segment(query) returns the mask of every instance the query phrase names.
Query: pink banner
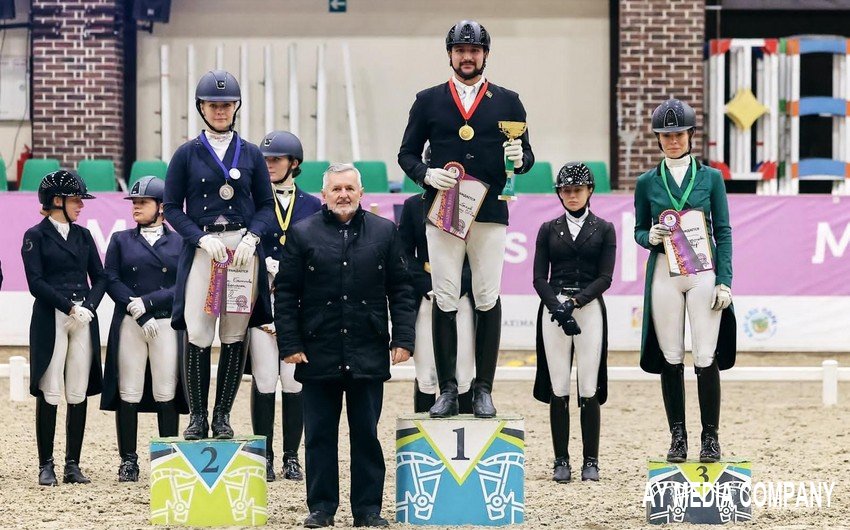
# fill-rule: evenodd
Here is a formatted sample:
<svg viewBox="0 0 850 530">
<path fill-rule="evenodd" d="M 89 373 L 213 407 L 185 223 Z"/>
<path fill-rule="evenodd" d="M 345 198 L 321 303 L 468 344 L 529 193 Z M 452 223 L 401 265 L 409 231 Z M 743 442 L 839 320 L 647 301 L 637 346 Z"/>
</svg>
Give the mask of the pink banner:
<svg viewBox="0 0 850 530">
<path fill-rule="evenodd" d="M 838 198 L 830 196 L 771 197 L 733 194 L 729 199 L 734 242 L 733 261 L 734 280 L 733 291 L 736 295 L 841 295 L 850 296 L 850 261 L 844 257 L 850 243 L 850 209 Z M 508 232 L 502 291 L 506 294 L 533 294 L 532 273 L 535 242 L 540 224 L 564 213 L 557 198 L 553 195 L 521 195 L 517 201 L 510 202 L 511 222 Z M 597 215 L 613 223 L 617 232 L 617 264 L 610 294 L 641 295 L 647 252 L 633 242 L 633 198 L 629 195 L 594 195 L 591 209 Z M 3 265 L 4 291 L 26 290 L 20 250 L 24 231 L 41 220 L 35 193 L 11 192 L 0 195 L 4 229 L 0 233 L 0 259 Z M 100 251 L 104 253 L 112 233 L 133 226 L 129 204 L 120 193 L 98 193 L 98 199 L 87 201 L 79 221 L 91 230 Z M 364 209 L 376 204 L 380 215 L 393 219 L 393 205 L 400 205 L 407 196 L 399 194 L 367 194 L 363 200 Z"/>
</svg>

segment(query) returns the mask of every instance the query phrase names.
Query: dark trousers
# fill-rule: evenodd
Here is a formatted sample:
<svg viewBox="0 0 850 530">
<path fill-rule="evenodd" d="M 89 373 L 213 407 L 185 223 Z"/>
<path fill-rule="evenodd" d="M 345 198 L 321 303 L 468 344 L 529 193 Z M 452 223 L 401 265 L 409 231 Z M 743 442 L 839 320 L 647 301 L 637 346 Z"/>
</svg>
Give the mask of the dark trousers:
<svg viewBox="0 0 850 530">
<path fill-rule="evenodd" d="M 304 382 L 302 390 L 304 409 L 307 504 L 310 512 L 317 511 L 335 514 L 339 505 L 338 435 L 342 406 L 343 394 L 345 398 L 350 435 L 351 511 L 356 518 L 372 513 L 380 513 L 385 475 L 385 464 L 377 432 L 377 426 L 382 408 L 383 382 L 374 380 L 355 380 L 349 377 L 339 380 L 320 382 Z"/>
</svg>

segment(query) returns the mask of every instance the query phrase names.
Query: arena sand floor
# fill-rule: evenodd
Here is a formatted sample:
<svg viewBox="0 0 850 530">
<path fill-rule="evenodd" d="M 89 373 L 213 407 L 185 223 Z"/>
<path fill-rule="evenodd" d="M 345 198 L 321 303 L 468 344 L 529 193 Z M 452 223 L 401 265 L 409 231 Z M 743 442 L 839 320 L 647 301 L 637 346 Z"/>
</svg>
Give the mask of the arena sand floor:
<svg viewBox="0 0 850 530">
<path fill-rule="evenodd" d="M 547 406 L 532 399 L 530 382 L 496 382 L 494 397 L 499 411 L 523 413 L 526 431 L 526 528 L 582 528 L 591 529 L 658 528 L 647 524 L 642 504 L 647 458 L 663 456 L 668 441 L 658 382 L 612 382 L 608 402 L 602 409 L 601 482 L 557 484 L 550 480 L 552 455 Z M 752 458 L 754 481 L 835 481 L 830 508 L 771 509 L 754 507 L 754 521 L 745 528 L 797 529 L 850 527 L 850 383 L 840 383 L 838 406 L 823 408 L 820 383 L 760 383 L 728 382 L 723 385 L 721 440 L 725 456 Z M 0 528 L 149 528 L 148 492 L 149 462 L 140 442 L 141 482 L 133 484 L 118 484 L 116 475 L 118 463 L 113 414 L 98 410 L 98 397 L 91 400 L 81 466 L 93 481 L 91 485 L 42 488 L 36 485 L 37 467 L 34 433 L 34 399 L 19 404 L 8 401 L 9 381 L 0 379 Z M 411 383 L 390 381 L 386 386 L 383 416 L 379 427 L 388 470 L 384 498 L 384 516 L 394 518 L 394 418 L 412 409 Z M 307 513 L 303 483 L 280 481 L 269 484 L 269 528 L 299 527 Z M 817 366 L 824 357 L 801 354 L 762 355 L 741 355 L 740 365 L 768 365 Z M 341 506 L 336 519 L 338 528 L 353 525 L 347 499 L 348 489 L 347 425 L 341 422 Z M 249 384 L 243 383 L 233 412 L 236 433 L 249 433 Z M 699 420 L 695 382 L 688 382 L 688 419 L 692 452 L 698 451 Z M 572 408 L 570 445 L 573 469 L 580 467 L 581 444 L 577 409 Z M 64 407 L 60 407 L 55 452 L 58 462 L 64 453 Z M 140 441 L 154 435 L 155 416 L 143 415 L 140 422 Z M 611 356 L 612 366 L 636 365 L 635 353 L 616 353 Z M 502 361 L 525 365 L 529 352 L 505 353 Z M 0 362 L 20 349 L 5 349 Z M 848 365 L 848 355 L 837 355 L 843 367 Z"/>
</svg>

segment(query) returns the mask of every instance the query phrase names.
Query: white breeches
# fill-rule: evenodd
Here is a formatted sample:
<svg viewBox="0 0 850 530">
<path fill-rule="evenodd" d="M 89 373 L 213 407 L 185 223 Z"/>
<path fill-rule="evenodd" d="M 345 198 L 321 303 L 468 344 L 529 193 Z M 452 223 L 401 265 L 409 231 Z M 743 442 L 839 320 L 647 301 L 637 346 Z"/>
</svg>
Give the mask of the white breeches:
<svg viewBox="0 0 850 530">
<path fill-rule="evenodd" d="M 594 300 L 586 305 L 573 311 L 573 315 L 581 330 L 579 335 L 567 336 L 555 321 L 551 321 L 551 313 L 544 308 L 541 317 L 542 335 L 553 394 L 559 398 L 570 395 L 571 353 L 573 346 L 577 366 L 577 376 L 579 397 L 590 398 L 596 394 L 598 375 L 601 358 L 604 325 L 601 306 L 598 300 Z M 566 300 L 567 296 L 558 295 L 559 302 Z"/>
<path fill-rule="evenodd" d="M 55 309 L 54 346 L 50 363 L 39 381 L 39 388 L 43 393 L 45 401 L 52 405 L 58 405 L 64 388 L 66 403 L 71 404 L 79 404 L 85 400 L 88 386 L 92 360 L 92 354 L 91 333 L 89 325 L 75 328 L 71 331 L 65 329 L 64 324 L 73 318 Z"/>
<path fill-rule="evenodd" d="M 659 346 L 667 362 L 671 364 L 683 364 L 685 348 L 685 315 L 686 309 L 690 326 L 694 366 L 702 368 L 710 366 L 714 360 L 722 312 L 711 310 L 711 302 L 715 284 L 715 272 L 707 271 L 695 275 L 670 277 L 666 257 L 660 254 L 657 258 L 652 283 L 652 317 Z"/>
<path fill-rule="evenodd" d="M 468 255 L 472 276 L 472 289 L 477 310 L 486 311 L 494 307 L 499 297 L 506 239 L 506 225 L 494 223 L 486 223 L 472 222 L 466 241 L 447 233 L 430 223 L 426 223 L 426 234 L 433 287 L 437 303 L 440 309 L 447 312 L 458 311 L 461 288 L 461 281 L 464 259 Z"/>
<path fill-rule="evenodd" d="M 415 366 L 416 377 L 420 392 L 427 394 L 437 394 L 439 388 L 433 346 L 432 317 L 432 307 L 433 303 L 430 299 L 422 298 L 416 322 L 415 349 L 413 357 Z M 465 393 L 470 389 L 475 373 L 474 332 L 474 312 L 469 295 L 464 295 L 459 302 L 456 320 L 457 324 L 458 342 L 456 370 L 456 377 L 459 393 Z"/>
<path fill-rule="evenodd" d="M 185 289 L 184 315 L 189 343 L 204 348 L 211 346 L 214 338 L 216 317 L 205 312 L 204 305 L 209 288 L 212 259 L 203 249 L 197 247 Z M 250 314 L 225 313 L 223 306 L 219 322 L 219 336 L 222 343 L 227 344 L 243 341 L 246 335 Z M 241 241 L 244 230 L 209 234 L 222 240 L 229 249 L 234 250 Z M 256 301 L 258 292 L 257 283 L 258 259 L 255 254 L 254 265 L 254 288 L 252 292 L 251 304 L 252 308 Z"/>
<path fill-rule="evenodd" d="M 266 394 L 276 392 L 277 380 L 281 381 L 283 393 L 296 393 L 301 391 L 302 385 L 294 379 L 296 365 L 283 362 L 280 358 L 276 337 L 259 328 L 250 328 L 249 354 L 251 359 L 252 375 L 259 392 Z"/>
<path fill-rule="evenodd" d="M 170 318 L 157 319 L 159 329 L 157 337 L 149 342 L 145 339 L 141 326 L 130 316 L 125 316 L 122 322 L 119 335 L 118 364 L 118 383 L 121 400 L 130 403 L 139 403 L 143 395 L 147 362 L 150 358 L 153 398 L 158 402 L 171 401 L 175 397 L 178 378 L 178 352 L 177 331 L 170 327 Z"/>
</svg>

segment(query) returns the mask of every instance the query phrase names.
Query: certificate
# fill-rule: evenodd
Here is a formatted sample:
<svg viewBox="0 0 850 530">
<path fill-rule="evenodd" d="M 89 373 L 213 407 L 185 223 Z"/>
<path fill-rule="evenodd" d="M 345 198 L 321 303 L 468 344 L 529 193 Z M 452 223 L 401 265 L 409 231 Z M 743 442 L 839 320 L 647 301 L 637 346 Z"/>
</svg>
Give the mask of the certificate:
<svg viewBox="0 0 850 530">
<path fill-rule="evenodd" d="M 225 313 L 247 314 L 251 314 L 251 303 L 253 291 L 253 283 L 254 261 L 255 257 L 252 257 L 244 267 L 237 267 L 231 262 L 227 267 L 227 271 L 225 301 Z"/>
<path fill-rule="evenodd" d="M 461 239 L 466 239 L 471 224 L 475 219 L 490 185 L 466 173 L 459 178 L 457 186 L 449 190 L 443 190 L 439 191 L 428 213 L 428 220 L 433 224 L 444 231 Z"/>
<path fill-rule="evenodd" d="M 660 213 L 660 223 L 671 229 L 671 235 L 665 236 L 663 242 L 671 276 L 691 275 L 714 269 L 712 252 L 705 217 L 701 210 L 694 209 L 679 211 L 670 209 Z"/>
</svg>

